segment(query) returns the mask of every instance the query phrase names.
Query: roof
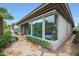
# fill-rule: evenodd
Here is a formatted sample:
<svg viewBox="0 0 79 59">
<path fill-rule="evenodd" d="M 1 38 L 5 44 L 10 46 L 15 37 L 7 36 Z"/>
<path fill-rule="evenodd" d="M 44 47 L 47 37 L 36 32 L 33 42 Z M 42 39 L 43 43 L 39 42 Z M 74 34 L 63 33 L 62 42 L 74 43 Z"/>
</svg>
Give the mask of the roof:
<svg viewBox="0 0 79 59">
<path fill-rule="evenodd" d="M 27 21 L 38 16 L 50 11 L 54 9 L 59 13 L 68 21 L 72 24 L 73 28 L 74 26 L 74 24 L 71 12 L 69 8 L 68 4 L 64 3 L 44 3 L 42 4 L 34 10 L 27 15 L 22 18 L 19 22 L 16 23 L 19 24 L 23 24 Z"/>
</svg>

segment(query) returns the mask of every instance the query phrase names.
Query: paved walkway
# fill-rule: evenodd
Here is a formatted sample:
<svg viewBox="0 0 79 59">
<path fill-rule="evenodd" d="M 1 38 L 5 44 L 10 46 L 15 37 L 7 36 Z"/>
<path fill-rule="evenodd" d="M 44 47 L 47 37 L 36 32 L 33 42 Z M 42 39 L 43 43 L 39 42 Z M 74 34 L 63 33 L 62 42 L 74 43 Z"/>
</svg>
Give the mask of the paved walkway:
<svg viewBox="0 0 79 59">
<path fill-rule="evenodd" d="M 73 35 L 68 41 L 67 40 L 63 46 L 61 46 L 61 48 L 56 52 L 54 52 L 45 48 L 43 48 L 40 46 L 36 44 L 34 44 L 30 42 L 29 42 L 26 40 L 22 40 L 22 39 L 21 37 L 19 41 L 14 43 L 9 47 L 4 50 L 5 54 L 8 56 L 42 56 L 40 55 L 45 56 L 52 56 L 56 55 L 63 56 L 68 56 L 71 54 L 69 53 L 75 52 L 76 49 L 78 52 L 79 48 L 73 45 L 75 44 L 72 44 L 72 41 L 74 37 Z M 23 37 L 23 39 L 24 39 L 24 38 Z"/>
</svg>

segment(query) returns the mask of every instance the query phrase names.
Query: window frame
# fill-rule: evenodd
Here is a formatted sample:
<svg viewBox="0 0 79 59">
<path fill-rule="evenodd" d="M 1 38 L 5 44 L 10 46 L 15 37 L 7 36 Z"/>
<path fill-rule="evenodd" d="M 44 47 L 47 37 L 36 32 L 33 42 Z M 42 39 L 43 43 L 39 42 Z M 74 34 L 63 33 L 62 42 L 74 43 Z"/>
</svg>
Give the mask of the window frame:
<svg viewBox="0 0 79 59">
<path fill-rule="evenodd" d="M 56 10 L 52 10 L 52 11 L 46 13 L 36 17 L 32 19 L 31 19 L 30 23 L 31 21 L 31 36 L 34 36 L 32 35 L 33 29 L 32 22 L 37 19 L 42 19 L 43 20 L 42 25 L 42 39 L 45 39 L 45 17 L 52 15 L 55 15 L 56 29 L 56 37 L 57 35 L 57 21 L 58 17 L 56 16 L 58 16 Z M 39 36 L 38 38 L 40 38 Z M 57 40 L 57 37 L 56 38 Z"/>
</svg>

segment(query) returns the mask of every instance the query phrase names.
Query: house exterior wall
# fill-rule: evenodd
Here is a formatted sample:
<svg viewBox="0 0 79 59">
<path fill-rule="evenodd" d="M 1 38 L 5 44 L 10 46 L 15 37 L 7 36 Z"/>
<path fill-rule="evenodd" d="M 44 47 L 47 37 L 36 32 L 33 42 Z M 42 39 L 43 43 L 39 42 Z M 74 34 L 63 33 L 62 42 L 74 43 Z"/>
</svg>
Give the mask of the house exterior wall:
<svg viewBox="0 0 79 59">
<path fill-rule="evenodd" d="M 59 48 L 64 42 L 65 41 L 69 38 L 72 33 L 72 27 L 70 23 L 66 20 L 59 14 L 58 15 L 58 25 L 57 29 L 58 33 L 57 31 L 57 37 L 58 39 L 54 42 L 53 43 L 53 50 L 55 50 Z"/>
<path fill-rule="evenodd" d="M 73 29 L 72 25 L 68 22 L 68 34 L 69 38 L 71 34 L 72 36 Z"/>
<path fill-rule="evenodd" d="M 72 25 L 62 16 L 57 11 L 55 11 L 57 13 L 58 17 L 57 17 L 57 40 L 54 41 L 51 41 L 52 42 L 52 46 L 50 48 L 54 50 L 57 50 L 64 43 L 64 41 L 66 41 L 70 36 L 72 34 Z M 22 29 L 21 32 L 23 32 L 26 31 L 29 32 L 27 31 L 27 26 L 25 26 L 23 25 L 20 29 Z M 31 29 L 31 35 L 32 35 L 32 29 Z M 24 31 L 24 27 L 26 28 Z M 31 27 L 32 27 L 32 24 Z M 43 27 L 44 28 L 44 27 Z M 43 29 L 44 30 L 44 29 Z"/>
</svg>

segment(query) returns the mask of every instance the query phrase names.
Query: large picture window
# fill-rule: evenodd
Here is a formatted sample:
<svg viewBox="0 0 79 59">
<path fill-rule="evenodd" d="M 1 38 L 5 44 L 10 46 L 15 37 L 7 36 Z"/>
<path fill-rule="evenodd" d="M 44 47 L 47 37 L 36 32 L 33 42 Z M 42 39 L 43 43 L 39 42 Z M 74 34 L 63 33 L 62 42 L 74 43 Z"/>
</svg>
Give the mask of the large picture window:
<svg viewBox="0 0 79 59">
<path fill-rule="evenodd" d="M 53 14 L 51 15 L 44 16 L 34 20 L 33 21 L 28 23 L 29 27 L 28 25 L 28 29 L 29 33 L 27 33 L 33 36 L 45 39 L 52 40 L 56 40 L 57 38 L 57 18 L 55 14 Z"/>
<path fill-rule="evenodd" d="M 33 21 L 32 24 L 32 35 L 38 37 L 42 38 L 42 25 L 43 19 L 37 19 Z"/>
<path fill-rule="evenodd" d="M 45 17 L 45 39 L 52 40 L 56 40 L 55 35 L 56 37 L 56 29 L 55 24 L 56 26 L 55 19 L 55 15 L 52 15 Z"/>
</svg>

